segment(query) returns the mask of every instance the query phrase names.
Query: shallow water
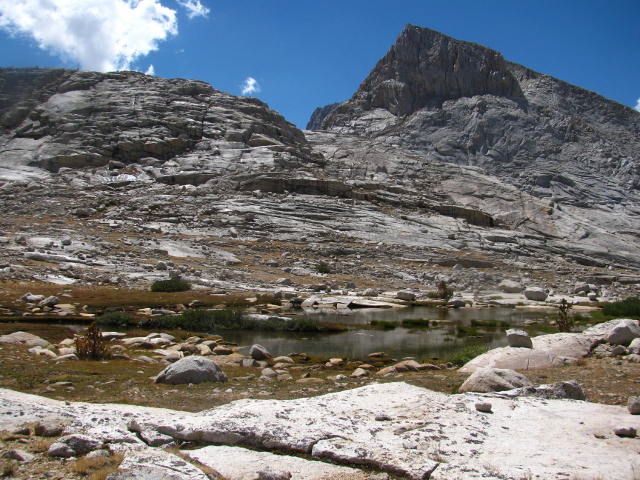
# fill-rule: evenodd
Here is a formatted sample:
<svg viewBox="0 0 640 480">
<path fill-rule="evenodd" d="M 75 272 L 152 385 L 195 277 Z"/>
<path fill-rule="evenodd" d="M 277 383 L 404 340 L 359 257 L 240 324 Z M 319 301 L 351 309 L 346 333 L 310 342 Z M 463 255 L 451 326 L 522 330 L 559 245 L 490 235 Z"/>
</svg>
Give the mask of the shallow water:
<svg viewBox="0 0 640 480">
<path fill-rule="evenodd" d="M 308 309 L 301 314 L 319 319 L 325 322 L 352 325 L 364 325 L 376 320 L 400 322 L 404 319 L 428 319 L 438 321 L 438 326 L 429 328 L 410 328 L 398 327 L 393 330 L 360 329 L 342 333 L 322 334 L 275 332 L 229 331 L 223 333 L 224 338 L 248 349 L 254 343 L 259 343 L 275 356 L 302 353 L 315 356 L 357 358 L 376 352 L 384 352 L 393 358 L 414 357 L 421 360 L 448 358 L 470 345 L 483 345 L 490 349 L 507 345 L 505 329 L 482 331 L 481 338 L 457 337 L 455 325 L 469 326 L 471 320 L 487 321 L 491 320 L 506 321 L 513 325 L 522 325 L 525 320 L 543 320 L 549 313 L 544 311 L 530 311 L 508 307 L 447 309 L 435 307 L 414 307 L 409 308 L 336 310 Z"/>
</svg>

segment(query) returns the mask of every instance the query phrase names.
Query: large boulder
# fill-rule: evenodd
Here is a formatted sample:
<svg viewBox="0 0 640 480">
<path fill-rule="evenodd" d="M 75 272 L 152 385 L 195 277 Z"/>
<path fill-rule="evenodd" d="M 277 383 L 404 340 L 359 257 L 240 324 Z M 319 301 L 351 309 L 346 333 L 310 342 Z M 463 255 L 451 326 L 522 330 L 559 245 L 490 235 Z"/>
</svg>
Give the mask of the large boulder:
<svg viewBox="0 0 640 480">
<path fill-rule="evenodd" d="M 627 346 L 635 339 L 640 337 L 640 324 L 637 320 L 627 319 L 622 319 L 619 323 L 610 330 L 606 339 L 610 344 L 621 345 Z"/>
<path fill-rule="evenodd" d="M 532 338 L 533 349 L 545 351 L 555 356 L 562 357 L 582 358 L 587 356 L 593 348 L 597 346 L 600 341 L 599 337 L 582 333 L 558 333 L 537 336 Z"/>
<path fill-rule="evenodd" d="M 527 299 L 533 301 L 544 301 L 548 298 L 548 293 L 544 289 L 537 287 L 530 287 L 524 290 L 524 294 Z"/>
<path fill-rule="evenodd" d="M 9 344 L 13 344 L 17 345 L 21 344 L 33 347 L 39 346 L 45 348 L 50 345 L 49 342 L 36 335 L 26 332 L 19 331 L 6 335 L 0 335 L 0 344 L 4 343 Z"/>
<path fill-rule="evenodd" d="M 250 349 L 249 354 L 250 357 L 255 360 L 269 360 L 273 356 L 268 352 L 266 348 L 258 344 L 254 344 Z"/>
<path fill-rule="evenodd" d="M 228 377 L 221 369 L 217 363 L 205 357 L 199 356 L 189 356 L 183 358 L 168 366 L 156 377 L 155 382 L 175 385 L 178 384 L 197 384 L 205 382 L 224 382 L 228 381 Z"/>
<path fill-rule="evenodd" d="M 522 292 L 523 288 L 521 284 L 515 281 L 506 279 L 501 281 L 497 288 L 501 291 L 507 293 L 518 293 Z"/>
<path fill-rule="evenodd" d="M 532 382 L 525 376 L 511 369 L 486 368 L 482 368 L 475 371 L 462 385 L 459 389 L 460 392 L 474 392 L 485 393 L 509 390 L 532 385 Z"/>
<path fill-rule="evenodd" d="M 560 357 L 546 351 L 525 348 L 501 347 L 489 351 L 473 359 L 463 366 L 458 371 L 462 373 L 471 373 L 480 368 L 489 367 L 493 368 L 518 370 L 522 371 L 555 367 L 575 363 L 577 359 L 570 357 Z"/>
</svg>

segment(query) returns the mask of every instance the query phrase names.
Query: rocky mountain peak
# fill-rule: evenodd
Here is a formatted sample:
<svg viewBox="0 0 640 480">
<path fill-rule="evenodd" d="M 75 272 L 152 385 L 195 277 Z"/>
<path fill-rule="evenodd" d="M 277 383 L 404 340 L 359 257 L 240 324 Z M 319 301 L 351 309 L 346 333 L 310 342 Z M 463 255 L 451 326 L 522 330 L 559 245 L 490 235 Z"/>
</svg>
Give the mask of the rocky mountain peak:
<svg viewBox="0 0 640 480">
<path fill-rule="evenodd" d="M 474 43 L 458 40 L 431 29 L 407 25 L 389 51 L 378 63 L 361 85 L 351 100 L 362 111 L 382 108 L 397 116 L 405 116 L 427 106 L 440 105 L 446 100 L 487 94 L 517 100 L 526 100 L 518 83 L 501 54 L 491 49 Z M 342 108 L 336 108 L 331 123 L 339 124 Z"/>
</svg>

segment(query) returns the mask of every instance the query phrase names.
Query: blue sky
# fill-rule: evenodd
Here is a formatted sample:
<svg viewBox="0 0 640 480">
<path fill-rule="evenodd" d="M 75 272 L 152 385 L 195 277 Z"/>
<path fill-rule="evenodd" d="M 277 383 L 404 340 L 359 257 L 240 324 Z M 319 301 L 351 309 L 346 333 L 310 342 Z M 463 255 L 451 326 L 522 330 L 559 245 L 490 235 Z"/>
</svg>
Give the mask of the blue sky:
<svg viewBox="0 0 640 480">
<path fill-rule="evenodd" d="M 438 30 L 453 37 L 482 44 L 501 52 L 505 58 L 596 92 L 631 107 L 640 107 L 640 0 L 536 0 L 448 0 L 444 1 L 376 0 L 278 0 L 264 1 L 216 0 L 0 0 L 0 66 L 28 66 L 103 69 L 126 68 L 154 72 L 156 76 L 200 79 L 211 83 L 214 88 L 238 95 L 244 91 L 262 100 L 303 129 L 315 107 L 348 99 L 383 55 L 407 23 Z"/>
</svg>

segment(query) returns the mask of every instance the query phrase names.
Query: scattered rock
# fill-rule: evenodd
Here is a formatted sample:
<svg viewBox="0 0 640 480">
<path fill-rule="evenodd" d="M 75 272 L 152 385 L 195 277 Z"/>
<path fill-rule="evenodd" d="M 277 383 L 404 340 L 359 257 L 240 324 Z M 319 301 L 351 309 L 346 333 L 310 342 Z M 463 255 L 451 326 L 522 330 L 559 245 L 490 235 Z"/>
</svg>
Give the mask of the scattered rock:
<svg viewBox="0 0 640 480">
<path fill-rule="evenodd" d="M 273 357 L 263 346 L 258 344 L 254 344 L 250 349 L 249 356 L 255 360 L 267 360 Z"/>
<path fill-rule="evenodd" d="M 629 397 L 627 405 L 628 411 L 633 415 L 640 415 L 640 397 Z"/>
<path fill-rule="evenodd" d="M 45 300 L 40 301 L 38 305 L 41 307 L 47 307 L 51 308 L 60 303 L 60 299 L 58 297 L 54 296 L 50 296 L 44 299 Z"/>
<path fill-rule="evenodd" d="M 498 286 L 498 290 L 507 293 L 518 293 L 522 292 L 523 288 L 521 284 L 517 282 L 510 280 L 502 280 Z"/>
<path fill-rule="evenodd" d="M 68 457 L 80 455 L 101 448 L 102 444 L 101 441 L 86 435 L 78 434 L 72 434 L 59 438 L 57 442 L 53 443 L 49 448 L 47 454 L 51 456 Z"/>
<path fill-rule="evenodd" d="M 543 289 L 538 287 L 529 287 L 525 289 L 524 294 L 528 300 L 542 302 L 546 300 L 549 294 Z"/>
<path fill-rule="evenodd" d="M 637 428 L 630 426 L 619 426 L 614 428 L 614 432 L 616 436 L 623 437 L 628 437 L 632 438 L 636 436 L 637 432 Z"/>
<path fill-rule="evenodd" d="M 492 411 L 492 404 L 488 402 L 476 402 L 474 406 L 477 411 L 485 413 L 491 413 Z"/>
<path fill-rule="evenodd" d="M 629 319 L 623 319 L 609 331 L 606 340 L 611 344 L 627 346 L 635 339 L 640 337 L 640 321 Z"/>
<path fill-rule="evenodd" d="M 197 384 L 205 382 L 226 382 L 228 379 L 226 375 L 220 368 L 218 364 L 209 358 L 198 356 L 190 356 L 178 360 L 161 371 L 154 381 L 157 383 L 165 383 L 174 385 L 181 384 L 188 384 L 190 383 Z"/>
</svg>

